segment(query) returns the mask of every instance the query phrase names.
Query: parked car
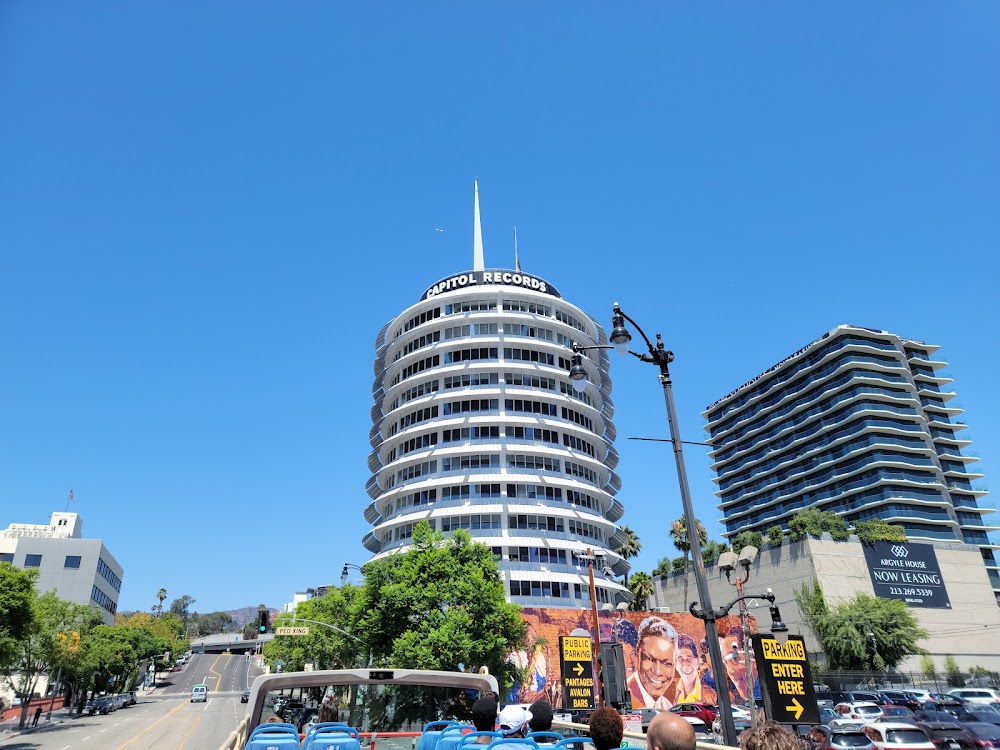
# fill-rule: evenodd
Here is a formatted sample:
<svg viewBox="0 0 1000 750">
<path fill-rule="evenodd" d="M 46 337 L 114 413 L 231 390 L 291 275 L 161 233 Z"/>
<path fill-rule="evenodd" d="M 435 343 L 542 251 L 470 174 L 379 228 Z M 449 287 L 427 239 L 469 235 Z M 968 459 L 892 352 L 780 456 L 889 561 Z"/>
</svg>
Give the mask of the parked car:
<svg viewBox="0 0 1000 750">
<path fill-rule="evenodd" d="M 85 706 L 85 710 L 89 715 L 102 714 L 108 714 L 114 711 L 116 707 L 114 700 L 109 696 L 99 696 L 87 702 Z"/>
<path fill-rule="evenodd" d="M 665 709 L 647 707 L 633 708 L 632 715 L 638 714 L 641 718 L 641 723 L 642 731 L 646 732 L 650 723 L 655 716 L 667 709 Z"/>
<path fill-rule="evenodd" d="M 248 690 L 242 692 L 240 702 L 242 703 L 246 703 L 249 701 L 250 691 Z"/>
<path fill-rule="evenodd" d="M 695 717 L 710 725 L 718 714 L 718 710 L 716 707 L 701 703 L 680 703 L 669 709 L 672 713 L 676 713 L 685 717 Z M 649 723 L 644 721 L 644 725 Z"/>
<path fill-rule="evenodd" d="M 911 693 L 893 690 L 885 690 L 880 692 L 888 705 L 902 706 L 914 711 L 922 707 L 923 702 Z"/>
<path fill-rule="evenodd" d="M 966 729 L 974 738 L 977 744 L 981 748 L 1000 748 L 1000 726 L 991 723 L 979 722 L 965 722 L 963 725 Z"/>
<path fill-rule="evenodd" d="M 830 722 L 837 719 L 840 716 L 831 708 L 821 706 L 819 709 L 819 723 L 824 726 L 829 726 Z"/>
<path fill-rule="evenodd" d="M 939 750 L 977 750 L 977 744 L 972 735 L 956 721 L 948 722 L 922 722 L 917 724 L 927 732 L 935 746 Z"/>
<path fill-rule="evenodd" d="M 802 740 L 803 745 L 814 750 L 871 750 L 874 746 L 860 728 L 846 727 L 830 727 L 820 726 L 816 728 L 807 728 Z M 822 736 L 821 740 L 810 740 L 809 735 L 813 733 L 813 729 L 817 729 Z"/>
<path fill-rule="evenodd" d="M 888 704 L 881 707 L 884 718 L 894 721 L 909 722 L 914 719 L 914 713 L 910 708 L 900 705 L 896 705 Z"/>
<path fill-rule="evenodd" d="M 956 688 L 948 691 L 948 694 L 970 703 L 983 704 L 991 704 L 1000 703 L 1000 693 L 992 689 L 982 688 Z"/>
<path fill-rule="evenodd" d="M 938 710 L 922 709 L 914 712 L 914 720 L 920 722 L 947 722 L 954 721 L 956 717 L 949 712 Z"/>
<path fill-rule="evenodd" d="M 864 726 L 862 730 L 871 741 L 877 750 L 936 750 L 936 747 L 925 730 L 917 726 L 910 724 L 895 722 L 873 722 Z"/>
<path fill-rule="evenodd" d="M 880 706 L 872 702 L 857 702 L 855 703 L 838 703 L 834 709 L 838 715 L 837 721 L 841 723 L 847 722 L 856 724 L 872 722 L 882 718 L 883 714 Z"/>
<path fill-rule="evenodd" d="M 944 694 L 932 693 L 930 700 L 924 702 L 923 706 L 923 710 L 946 711 L 956 717 L 963 709 L 963 702 L 958 698 Z"/>
<path fill-rule="evenodd" d="M 137 701 L 137 694 L 135 690 L 131 691 L 126 691 L 124 694 L 127 698 L 128 705 L 135 705 Z"/>
<path fill-rule="evenodd" d="M 966 704 L 958 715 L 958 720 L 963 723 L 977 722 L 982 723 L 986 723 L 1000 726 L 1000 711 L 989 705 Z"/>
</svg>

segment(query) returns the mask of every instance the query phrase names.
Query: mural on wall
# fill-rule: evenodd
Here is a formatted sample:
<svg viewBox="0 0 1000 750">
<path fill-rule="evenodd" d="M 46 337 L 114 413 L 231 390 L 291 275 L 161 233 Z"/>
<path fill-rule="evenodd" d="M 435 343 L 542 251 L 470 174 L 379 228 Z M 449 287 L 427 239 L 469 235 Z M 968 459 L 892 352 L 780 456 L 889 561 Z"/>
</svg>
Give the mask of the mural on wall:
<svg viewBox="0 0 1000 750">
<path fill-rule="evenodd" d="M 733 703 L 741 703 L 750 699 L 756 687 L 756 669 L 751 658 L 751 674 L 747 675 L 744 640 L 738 616 L 727 616 L 716 623 L 726 671 L 721 682 L 711 671 L 706 643 L 704 623 L 690 614 L 622 611 L 599 611 L 601 641 L 622 643 L 627 679 L 633 707 L 669 708 L 680 702 L 700 702 L 716 705 L 720 682 L 728 689 Z M 555 707 L 561 707 L 562 695 L 559 636 L 593 636 L 592 615 L 589 610 L 546 608 L 522 608 L 521 615 L 528 627 L 526 649 L 512 653 L 509 660 L 525 672 L 522 684 L 514 687 L 506 698 L 509 703 L 529 703 L 544 697 Z M 756 632 L 755 620 L 749 617 L 750 631 Z"/>
</svg>

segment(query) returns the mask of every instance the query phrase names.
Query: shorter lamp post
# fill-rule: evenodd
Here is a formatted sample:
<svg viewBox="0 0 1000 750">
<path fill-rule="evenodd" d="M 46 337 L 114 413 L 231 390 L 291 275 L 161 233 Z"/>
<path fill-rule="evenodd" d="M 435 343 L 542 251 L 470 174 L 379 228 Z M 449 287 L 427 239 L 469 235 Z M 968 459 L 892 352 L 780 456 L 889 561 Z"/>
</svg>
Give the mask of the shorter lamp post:
<svg viewBox="0 0 1000 750">
<path fill-rule="evenodd" d="M 738 597 L 743 597 L 743 585 L 750 579 L 750 569 L 759 551 L 755 546 L 749 545 L 742 548 L 738 557 L 732 551 L 721 554 L 717 564 L 719 569 L 725 572 L 727 580 L 736 587 Z M 752 674 L 752 643 L 748 620 L 746 602 L 742 599 L 739 603 L 739 609 L 744 648 L 744 664 L 748 682 L 748 689 L 750 693 L 750 702 L 755 705 L 751 713 L 751 727 L 755 728 L 757 724 L 757 715 L 755 703 L 755 684 L 749 680 Z M 743 570 L 732 580 L 731 573 L 738 568 Z"/>
<path fill-rule="evenodd" d="M 698 602 L 692 602 L 689 608 L 691 614 L 705 622 L 707 631 L 710 622 L 714 631 L 716 621 L 728 615 L 731 609 L 738 604 L 743 608 L 743 602 L 749 599 L 759 599 L 769 602 L 772 621 L 771 626 L 771 632 L 775 639 L 782 644 L 787 643 L 788 635 L 788 629 L 781 619 L 780 610 L 774 603 L 776 598 L 769 588 L 767 593 L 762 595 L 741 595 L 727 604 L 717 609 L 701 609 L 697 607 Z M 713 676 L 718 694 L 722 695 L 724 690 L 728 693 L 728 677 L 723 666 L 720 674 L 716 674 L 713 666 Z M 753 699 L 753 686 L 749 685 L 751 700 L 751 720 L 753 723 L 756 712 L 756 705 Z M 749 645 L 745 643 L 747 661 L 749 665 Z M 752 673 L 747 666 L 747 675 L 748 681 Z"/>
</svg>

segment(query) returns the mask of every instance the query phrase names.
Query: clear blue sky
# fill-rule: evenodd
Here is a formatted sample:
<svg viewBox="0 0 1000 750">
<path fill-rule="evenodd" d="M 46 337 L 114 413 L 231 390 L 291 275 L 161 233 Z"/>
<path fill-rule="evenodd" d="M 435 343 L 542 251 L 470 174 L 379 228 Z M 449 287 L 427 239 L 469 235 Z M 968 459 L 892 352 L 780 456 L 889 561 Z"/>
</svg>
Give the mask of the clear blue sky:
<svg viewBox="0 0 1000 750">
<path fill-rule="evenodd" d="M 0 4 L 0 522 L 45 522 L 74 488 L 86 536 L 102 538 L 126 569 L 120 607 L 148 609 L 158 588 L 195 597 L 197 611 L 288 601 L 296 589 L 338 581 L 343 561 L 363 562 L 375 333 L 437 279 L 472 265 L 472 181 L 479 176 L 487 265 L 512 265 L 512 226 L 518 225 L 522 265 L 607 324 L 615 300 L 651 334 L 660 330 L 677 356 L 674 373 L 683 438 L 702 440 L 704 406 L 841 322 L 881 328 L 941 345 L 988 482 L 1000 466 L 997 301 L 1000 228 L 1000 6 L 996 2 L 676 3 L 521 3 L 23 2 Z M 649 570 L 672 549 L 666 528 L 680 513 L 676 479 L 666 446 L 623 439 L 667 434 L 655 368 L 612 359 L 625 518 L 644 542 L 636 568 Z M 698 511 L 714 537 L 720 530 L 705 449 L 689 446 L 687 462 Z"/>
</svg>

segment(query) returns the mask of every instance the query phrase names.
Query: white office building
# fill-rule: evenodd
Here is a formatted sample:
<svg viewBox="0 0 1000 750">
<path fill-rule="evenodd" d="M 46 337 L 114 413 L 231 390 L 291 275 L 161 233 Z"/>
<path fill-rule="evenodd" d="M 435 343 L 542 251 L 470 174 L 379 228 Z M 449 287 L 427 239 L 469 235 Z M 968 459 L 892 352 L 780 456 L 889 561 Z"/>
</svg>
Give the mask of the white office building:
<svg viewBox="0 0 1000 750">
<path fill-rule="evenodd" d="M 41 593 L 53 591 L 62 599 L 80 604 L 88 604 L 100 610 L 107 624 L 113 624 L 124 573 L 123 568 L 100 540 L 82 538 L 82 520 L 77 513 L 54 512 L 49 524 L 10 524 L 6 530 L 0 532 L 0 562 L 8 562 L 19 568 L 37 568 L 36 590 Z"/>
<path fill-rule="evenodd" d="M 616 497 L 621 485 L 614 469 L 618 461 L 606 350 L 592 350 L 582 356 L 589 375 L 586 389 L 577 395 L 568 378 L 573 341 L 582 345 L 607 344 L 606 332 L 591 316 L 565 300 L 550 282 L 521 270 L 515 254 L 514 269 L 487 269 L 484 263 L 477 190 L 475 204 L 473 269 L 445 277 L 425 290 L 418 300 L 387 323 L 377 335 L 368 491 L 372 500 L 364 516 L 374 526 L 362 542 L 378 558 L 406 548 L 418 521 L 426 520 L 439 532 L 467 529 L 475 541 L 489 545 L 498 557 L 510 601 L 527 606 L 590 606 L 586 550 L 593 552 L 597 604 L 613 606 L 632 597 L 612 576 L 625 574 L 630 564 L 614 551 L 622 541 L 617 523 L 625 509 Z"/>
</svg>

